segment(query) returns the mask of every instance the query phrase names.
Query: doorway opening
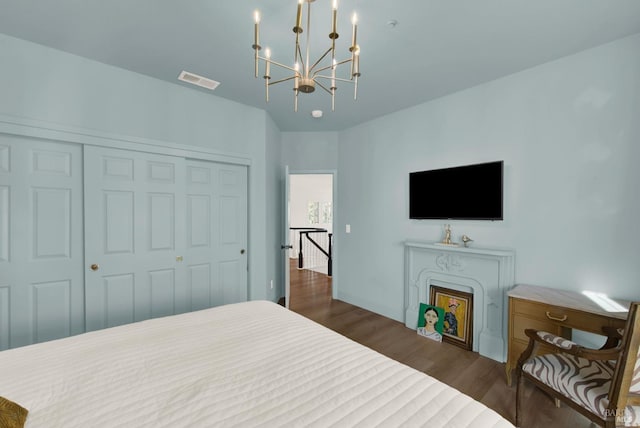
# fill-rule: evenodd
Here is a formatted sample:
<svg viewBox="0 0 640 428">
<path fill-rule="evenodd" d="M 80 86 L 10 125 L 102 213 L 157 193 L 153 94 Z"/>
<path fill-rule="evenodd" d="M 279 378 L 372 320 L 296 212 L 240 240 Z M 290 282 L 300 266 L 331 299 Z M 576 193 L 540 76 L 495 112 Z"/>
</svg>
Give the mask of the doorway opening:
<svg viewBox="0 0 640 428">
<path fill-rule="evenodd" d="M 334 182 L 335 178 L 333 173 L 302 173 L 296 172 L 289 175 L 289 241 L 293 247 L 288 252 L 290 275 L 291 281 L 304 283 L 291 288 L 291 303 L 301 304 L 308 292 L 321 288 L 331 296 L 332 292 L 331 288 L 333 272 L 333 230 L 334 206 Z"/>
</svg>

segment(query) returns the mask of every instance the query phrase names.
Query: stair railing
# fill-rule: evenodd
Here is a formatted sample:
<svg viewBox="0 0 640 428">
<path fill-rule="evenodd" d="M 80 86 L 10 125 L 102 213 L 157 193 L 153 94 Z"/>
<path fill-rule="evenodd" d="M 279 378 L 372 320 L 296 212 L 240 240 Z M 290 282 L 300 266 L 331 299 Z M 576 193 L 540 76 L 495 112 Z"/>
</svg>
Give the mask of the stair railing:
<svg viewBox="0 0 640 428">
<path fill-rule="evenodd" d="M 305 257 L 303 250 L 303 242 L 310 242 L 319 251 L 327 257 L 327 273 L 330 278 L 332 275 L 332 233 L 328 233 L 327 229 L 320 228 L 298 227 L 291 227 L 290 229 L 298 234 L 298 268 L 303 270 Z M 328 244 L 326 250 L 315 240 L 309 234 L 325 234 L 326 232 L 328 239 Z"/>
</svg>

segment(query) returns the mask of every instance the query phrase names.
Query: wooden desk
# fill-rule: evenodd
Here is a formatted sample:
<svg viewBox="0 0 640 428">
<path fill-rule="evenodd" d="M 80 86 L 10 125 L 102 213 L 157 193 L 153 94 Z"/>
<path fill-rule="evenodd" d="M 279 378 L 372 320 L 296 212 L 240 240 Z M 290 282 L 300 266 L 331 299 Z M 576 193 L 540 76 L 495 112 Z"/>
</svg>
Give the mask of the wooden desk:
<svg viewBox="0 0 640 428">
<path fill-rule="evenodd" d="M 523 331 L 527 328 L 542 330 L 570 339 L 572 328 L 602 335 L 602 326 L 624 327 L 626 321 L 629 302 L 619 300 L 615 302 L 627 309 L 623 312 L 608 312 L 586 296 L 580 293 L 530 285 L 517 285 L 507 293 L 509 298 L 508 341 L 508 352 L 506 366 L 507 383 L 511 386 L 511 378 L 512 370 L 516 367 L 518 359 L 527 346 L 528 338 Z M 540 347 L 540 353 L 544 353 L 544 347 Z"/>
</svg>

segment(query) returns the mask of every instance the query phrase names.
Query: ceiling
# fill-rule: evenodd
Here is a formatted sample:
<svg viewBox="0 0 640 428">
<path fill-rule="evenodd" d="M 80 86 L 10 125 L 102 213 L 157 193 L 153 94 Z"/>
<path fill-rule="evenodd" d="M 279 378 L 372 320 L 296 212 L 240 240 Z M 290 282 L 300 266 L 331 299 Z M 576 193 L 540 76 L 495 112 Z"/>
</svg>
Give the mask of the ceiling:
<svg viewBox="0 0 640 428">
<path fill-rule="evenodd" d="M 291 82 L 270 86 L 270 102 L 265 104 L 264 79 L 254 78 L 253 41 L 253 11 L 260 8 L 262 14 L 260 43 L 271 48 L 273 60 L 289 65 L 293 64 L 296 0 L 54 0 L 0 0 L 0 32 L 210 94 L 267 110 L 281 131 L 325 131 L 346 129 L 357 124 L 629 35 L 640 32 L 640 0 L 384 0 L 338 0 L 337 59 L 346 59 L 351 38 L 351 14 L 358 13 L 358 43 L 361 48 L 361 76 L 358 87 L 358 99 L 354 101 L 352 83 L 338 83 L 335 112 L 331 112 L 330 96 L 322 90 L 299 95 L 299 112 L 293 113 L 293 94 Z M 328 48 L 331 19 L 331 0 L 318 0 L 312 3 L 311 40 L 311 63 Z M 179 82 L 177 77 L 184 70 L 222 82 L 214 92 Z M 309 113 L 317 108 L 325 112 L 321 119 L 313 119 Z M 347 66 L 338 77 L 349 74 Z M 280 78 L 273 67 L 273 80 Z"/>
</svg>

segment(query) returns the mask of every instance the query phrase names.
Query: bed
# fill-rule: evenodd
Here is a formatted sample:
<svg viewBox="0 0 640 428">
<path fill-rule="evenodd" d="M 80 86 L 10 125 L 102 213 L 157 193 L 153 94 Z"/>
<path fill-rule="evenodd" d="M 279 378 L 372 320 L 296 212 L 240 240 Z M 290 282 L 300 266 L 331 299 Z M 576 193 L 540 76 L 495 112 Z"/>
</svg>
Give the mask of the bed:
<svg viewBox="0 0 640 428">
<path fill-rule="evenodd" d="M 372 427 L 417 426 L 440 427 L 513 427 L 495 411 L 444 383 L 384 356 L 272 302 L 252 301 L 135 323 L 0 352 L 0 396 L 19 404 L 29 411 L 25 426 L 32 427 L 242 427 L 261 426 L 348 427 L 353 426 Z"/>
</svg>

